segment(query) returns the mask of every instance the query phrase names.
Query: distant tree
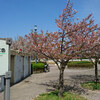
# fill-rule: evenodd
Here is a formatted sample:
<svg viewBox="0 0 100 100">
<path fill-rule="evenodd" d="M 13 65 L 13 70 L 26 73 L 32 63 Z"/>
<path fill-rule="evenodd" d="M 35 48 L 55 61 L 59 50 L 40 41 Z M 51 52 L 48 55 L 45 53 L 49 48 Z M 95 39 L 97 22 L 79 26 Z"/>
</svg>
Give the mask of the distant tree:
<svg viewBox="0 0 100 100">
<path fill-rule="evenodd" d="M 11 47 L 11 49 L 16 50 L 24 51 L 24 47 L 26 46 L 25 42 L 26 44 L 25 40 L 26 41 L 23 37 L 19 36 L 16 40 L 13 40 Z"/>
<path fill-rule="evenodd" d="M 84 57 L 88 58 L 94 65 L 95 67 L 95 80 L 97 84 L 98 80 L 98 61 L 100 58 L 100 32 L 97 28 L 95 31 L 96 32 L 90 32 L 92 33 L 88 35 L 88 38 L 86 38 L 85 43 L 83 49 L 84 53 L 83 51 Z"/>
<path fill-rule="evenodd" d="M 91 32 L 95 31 L 95 30 L 97 27 L 97 25 L 94 25 L 94 20 L 92 20 L 92 14 L 91 14 L 85 18 L 81 21 L 80 22 L 77 18 L 77 22 L 74 17 L 75 13 L 76 15 L 76 10 L 73 10 L 72 7 L 72 3 L 70 3 L 70 0 L 68 0 L 67 4 L 61 15 L 60 14 L 59 19 L 56 19 L 56 21 L 57 27 L 61 30 L 58 32 L 53 32 L 49 33 L 48 30 L 44 35 L 42 30 L 42 33 L 38 35 L 36 34 L 31 33 L 28 35 L 26 35 L 26 40 L 27 42 L 30 46 L 31 50 L 35 51 L 50 59 L 52 59 L 56 64 L 57 65 L 60 72 L 59 73 L 59 85 L 58 89 L 59 93 L 58 94 L 59 98 L 61 98 L 64 91 L 64 71 L 66 67 L 66 66 L 70 59 L 74 58 L 78 58 L 78 55 L 82 53 L 83 52 L 82 49 L 85 45 L 85 41 L 89 34 L 91 34 Z M 35 41 L 37 37 L 38 38 L 37 43 L 37 45 L 36 45 Z"/>
</svg>

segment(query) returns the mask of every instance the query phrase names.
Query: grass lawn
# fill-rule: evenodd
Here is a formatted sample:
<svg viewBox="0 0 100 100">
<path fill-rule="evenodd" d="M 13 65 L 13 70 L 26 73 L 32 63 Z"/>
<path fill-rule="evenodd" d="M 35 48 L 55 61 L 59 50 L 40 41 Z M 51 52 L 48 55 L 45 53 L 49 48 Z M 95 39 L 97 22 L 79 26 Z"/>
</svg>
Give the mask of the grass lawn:
<svg viewBox="0 0 100 100">
<path fill-rule="evenodd" d="M 58 96 L 58 92 L 55 91 L 53 92 L 42 94 L 33 100 L 88 100 L 78 95 L 70 93 L 65 92 L 63 95 L 63 98 L 59 99 Z"/>
<path fill-rule="evenodd" d="M 92 90 L 100 90 L 100 83 L 99 81 L 96 85 L 96 82 L 85 82 L 87 83 L 83 83 L 80 85 L 84 88 L 86 88 Z"/>
</svg>

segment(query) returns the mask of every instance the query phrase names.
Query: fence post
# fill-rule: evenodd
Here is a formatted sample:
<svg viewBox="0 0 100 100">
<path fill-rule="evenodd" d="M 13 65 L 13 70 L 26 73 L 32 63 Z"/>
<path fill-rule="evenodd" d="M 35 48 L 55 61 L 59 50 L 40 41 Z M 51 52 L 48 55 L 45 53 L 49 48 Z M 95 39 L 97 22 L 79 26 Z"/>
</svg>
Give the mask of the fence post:
<svg viewBox="0 0 100 100">
<path fill-rule="evenodd" d="M 10 100 L 10 81 L 11 77 L 10 64 L 11 55 L 10 52 L 10 47 L 12 43 L 12 40 L 10 39 L 6 39 L 6 44 L 9 45 L 8 54 L 8 70 L 5 74 L 4 80 L 5 84 L 4 91 L 4 100 Z"/>
<path fill-rule="evenodd" d="M 8 71 L 8 73 L 7 71 L 4 79 L 5 83 L 4 96 L 4 100 L 10 100 L 10 83 L 11 75 L 11 71 Z"/>
</svg>

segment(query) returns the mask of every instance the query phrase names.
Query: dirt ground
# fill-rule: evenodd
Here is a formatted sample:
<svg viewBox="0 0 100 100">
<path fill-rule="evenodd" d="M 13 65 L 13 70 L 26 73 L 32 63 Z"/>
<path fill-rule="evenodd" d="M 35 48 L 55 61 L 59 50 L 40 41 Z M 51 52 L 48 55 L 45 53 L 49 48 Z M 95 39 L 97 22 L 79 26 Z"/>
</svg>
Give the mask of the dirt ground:
<svg viewBox="0 0 100 100">
<path fill-rule="evenodd" d="M 11 100 L 34 100 L 35 97 L 42 93 L 49 92 L 55 90 L 57 88 L 58 82 L 59 71 L 57 67 L 53 64 L 51 64 L 50 67 L 50 72 L 45 73 L 33 74 L 21 82 L 11 87 Z M 94 80 L 94 69 L 68 69 L 66 68 L 64 75 L 64 80 L 65 78 L 64 84 L 65 82 L 65 88 L 64 86 L 65 91 L 70 91 L 78 94 L 83 96 L 89 100 L 100 100 L 100 91 L 93 91 L 85 89 L 83 89 L 80 85 L 80 83 L 87 82 L 85 81 L 90 81 Z M 2 93 L 4 92 L 0 93 L 0 100 L 3 100 L 3 97 L 4 93 Z M 100 68 L 99 69 L 99 80 L 100 78 Z M 99 67 L 100 67 L 100 66 L 97 66 Z"/>
</svg>

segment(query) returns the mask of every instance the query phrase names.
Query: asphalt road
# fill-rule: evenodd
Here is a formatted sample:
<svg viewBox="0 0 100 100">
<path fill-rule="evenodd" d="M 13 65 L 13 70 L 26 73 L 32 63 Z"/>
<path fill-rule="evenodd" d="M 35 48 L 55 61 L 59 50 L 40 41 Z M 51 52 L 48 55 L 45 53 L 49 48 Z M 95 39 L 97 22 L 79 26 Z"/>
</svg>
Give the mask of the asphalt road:
<svg viewBox="0 0 100 100">
<path fill-rule="evenodd" d="M 45 73 L 33 74 L 21 82 L 11 87 L 11 100 L 34 100 L 35 97 L 42 93 L 49 92 L 57 88 L 58 83 L 59 71 L 57 67 L 58 66 L 52 65 L 50 65 L 50 72 Z M 80 83 L 87 81 L 91 81 L 94 80 L 94 69 L 67 69 L 66 67 L 64 75 L 65 82 L 64 80 L 65 86 L 65 91 L 70 91 L 75 93 L 79 93 L 78 94 L 83 96 L 89 100 L 100 100 L 100 91 L 93 91 L 85 89 L 83 89 L 80 85 Z M 2 93 L 4 92 L 0 93 L 0 100 L 3 100 L 3 97 L 4 93 Z M 99 80 L 100 78 L 100 69 L 99 71 Z"/>
</svg>

